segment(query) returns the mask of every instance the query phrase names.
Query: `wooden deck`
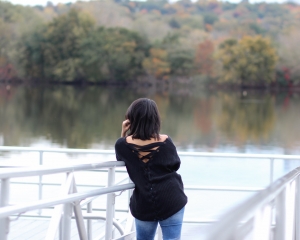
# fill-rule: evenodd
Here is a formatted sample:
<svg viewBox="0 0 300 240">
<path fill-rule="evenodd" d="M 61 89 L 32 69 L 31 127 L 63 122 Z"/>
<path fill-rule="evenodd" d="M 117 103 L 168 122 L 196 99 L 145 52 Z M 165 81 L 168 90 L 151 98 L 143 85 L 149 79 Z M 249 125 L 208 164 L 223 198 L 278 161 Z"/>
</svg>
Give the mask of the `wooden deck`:
<svg viewBox="0 0 300 240">
<path fill-rule="evenodd" d="M 10 232 L 8 236 L 8 240 L 44 240 L 49 226 L 49 219 L 19 219 L 19 220 L 11 222 L 10 228 Z M 94 220 L 93 222 L 92 220 L 93 226 L 93 237 L 99 236 L 104 230 L 105 228 L 104 221 L 100 221 Z M 72 220 L 71 231 L 71 239 L 74 240 L 80 240 L 79 238 L 75 220 Z M 57 233 L 56 239 L 59 239 Z"/>
<path fill-rule="evenodd" d="M 44 240 L 46 235 L 47 230 L 49 225 L 49 219 L 32 219 L 22 218 L 16 221 L 12 221 L 10 225 L 10 232 L 8 236 L 8 240 Z M 209 225 L 189 224 L 184 224 L 182 231 L 182 240 L 190 240 L 197 239 L 201 234 L 201 232 Z M 93 220 L 93 238 L 103 233 L 105 228 L 104 221 Z M 76 223 L 73 219 L 72 221 L 71 240 L 79 240 Z M 56 239 L 59 239 L 57 234 Z"/>
</svg>

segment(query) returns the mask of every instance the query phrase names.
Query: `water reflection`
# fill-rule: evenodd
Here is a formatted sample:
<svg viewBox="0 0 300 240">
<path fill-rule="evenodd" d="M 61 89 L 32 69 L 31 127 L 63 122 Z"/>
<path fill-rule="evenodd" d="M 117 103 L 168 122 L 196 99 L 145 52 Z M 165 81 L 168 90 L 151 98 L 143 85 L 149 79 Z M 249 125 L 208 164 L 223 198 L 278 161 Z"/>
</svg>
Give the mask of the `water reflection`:
<svg viewBox="0 0 300 240">
<path fill-rule="evenodd" d="M 273 130 L 274 130 L 275 118 L 274 99 L 268 95 L 263 95 L 261 96 L 257 95 L 246 97 L 248 98 L 235 94 L 230 94 L 219 94 L 221 105 L 221 110 L 216 113 L 216 118 L 219 129 L 230 139 L 239 144 L 244 144 L 248 141 L 252 141 L 258 143 L 268 141 Z"/>
<path fill-rule="evenodd" d="M 176 143 L 179 149 L 186 150 L 221 151 L 229 147 L 235 151 L 243 150 L 249 146 L 254 146 L 259 151 L 264 149 L 276 152 L 284 151 L 288 153 L 298 151 L 299 143 L 300 127 L 297 121 L 300 117 L 299 105 L 300 101 L 299 94 L 289 94 L 249 93 L 245 96 L 234 92 L 216 92 L 212 93 L 206 90 L 193 89 L 164 91 L 159 91 L 151 89 L 130 89 L 106 87 L 80 87 L 65 86 L 29 87 L 20 86 L 12 88 L 8 91 L 4 86 L 0 86 L 0 141 L 2 145 L 29 146 L 33 144 L 47 145 L 56 144 L 63 147 L 82 148 L 98 147 L 107 148 L 112 148 L 120 133 L 120 124 L 123 119 L 126 109 L 133 100 L 140 97 L 149 97 L 154 99 L 157 103 L 162 116 L 162 132 L 169 134 Z"/>
</svg>

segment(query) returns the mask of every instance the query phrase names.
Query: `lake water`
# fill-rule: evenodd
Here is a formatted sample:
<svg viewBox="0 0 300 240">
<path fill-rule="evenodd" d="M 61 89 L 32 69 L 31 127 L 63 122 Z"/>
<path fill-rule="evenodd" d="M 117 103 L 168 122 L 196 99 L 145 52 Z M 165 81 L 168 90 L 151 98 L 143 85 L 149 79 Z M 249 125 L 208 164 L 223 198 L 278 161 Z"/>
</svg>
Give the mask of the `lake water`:
<svg viewBox="0 0 300 240">
<path fill-rule="evenodd" d="M 38 86 L 12 86 L 8 92 L 5 86 L 0 86 L 0 145 L 9 146 L 53 147 L 72 148 L 113 149 L 115 141 L 119 137 L 125 112 L 130 103 L 137 98 L 144 97 L 150 98 L 156 101 L 162 118 L 162 132 L 170 136 L 179 150 L 186 151 L 257 153 L 300 154 L 300 94 L 287 92 L 274 93 L 251 91 L 220 91 L 204 89 L 197 87 L 175 86 L 171 88 L 159 89 L 153 87 L 137 89 L 116 87 L 80 87 L 51 85 L 46 87 Z M 270 183 L 270 162 L 266 160 L 206 158 L 197 158 L 187 157 L 182 159 L 182 164 L 180 172 L 186 185 L 225 186 L 264 187 Z M 204 191 L 196 192 L 188 191 L 189 199 L 189 204 L 187 208 L 187 217 L 214 217 L 224 210 L 251 195 L 247 193 L 213 192 Z M 101 158 L 94 155 L 88 155 L 44 154 L 45 164 L 56 164 L 67 161 L 94 161 Z M 38 155 L 34 153 L 0 153 L 1 160 L 16 160 L 29 164 L 38 164 Z M 286 161 L 278 159 L 274 164 L 274 180 L 300 164 L 300 161 Z M 20 186 L 15 185 L 13 201 L 24 200 Z M 47 197 L 53 189 L 44 192 Z M 108 160 L 113 160 L 115 156 L 111 156 Z M 27 200 L 32 200 L 29 195 Z"/>
</svg>

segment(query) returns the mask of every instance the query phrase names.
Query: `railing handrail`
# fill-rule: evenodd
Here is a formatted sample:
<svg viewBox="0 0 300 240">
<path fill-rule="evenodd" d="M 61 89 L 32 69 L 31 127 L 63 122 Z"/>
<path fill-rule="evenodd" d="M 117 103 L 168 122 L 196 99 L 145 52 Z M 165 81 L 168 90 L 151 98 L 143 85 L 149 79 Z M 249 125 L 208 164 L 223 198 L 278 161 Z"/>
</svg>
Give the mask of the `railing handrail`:
<svg viewBox="0 0 300 240">
<path fill-rule="evenodd" d="M 210 157 L 214 157 L 237 158 L 241 158 L 264 159 L 279 159 L 296 160 L 300 160 L 300 155 L 294 155 L 272 154 L 258 154 L 236 153 L 223 153 L 201 152 L 188 152 L 180 151 L 177 153 L 181 156 Z M 62 153 L 66 153 L 89 154 L 115 154 L 115 150 L 105 150 L 87 149 L 83 149 L 61 148 L 50 148 L 28 147 L 24 147 L 4 146 L 0 146 L 0 151 L 23 152 L 43 152 Z"/>
<path fill-rule="evenodd" d="M 291 182 L 297 178 L 300 174 L 300 166 L 285 175 L 271 184 L 265 189 L 260 191 L 240 204 L 232 208 L 225 213 L 220 219 L 220 220 L 211 226 L 209 231 L 200 238 L 203 240 L 228 239 L 226 237 L 233 231 L 234 231 L 240 222 L 246 218 L 255 214 L 255 210 L 257 210 L 265 204 L 270 202 L 275 199 L 282 190 Z M 222 238 L 220 237 L 220 233 L 222 233 Z"/>
<path fill-rule="evenodd" d="M 178 154 L 181 156 L 186 156 L 205 157 L 215 157 L 234 158 L 242 158 L 261 159 L 276 159 L 295 160 L 300 160 L 300 155 L 292 155 L 272 154 L 257 154 L 237 153 L 221 153 L 201 152 L 183 152 L 179 151 Z"/>
<path fill-rule="evenodd" d="M 132 189 L 136 186 L 132 183 L 128 183 L 128 184 L 117 185 L 110 187 L 103 188 L 95 190 L 91 190 L 87 192 L 81 193 L 77 193 L 66 195 L 68 196 L 54 198 L 52 199 L 41 200 L 29 203 L 29 204 L 18 205 L 14 206 L 8 206 L 4 208 L 0 208 L 0 218 L 9 216 L 11 215 L 29 211 L 48 207 L 60 204 L 64 204 L 65 203 L 78 201 L 83 199 L 105 194 L 122 191 Z"/>
<path fill-rule="evenodd" d="M 84 149 L 64 148 L 50 148 L 30 147 L 25 147 L 5 146 L 0 146 L 0 151 L 20 152 L 43 152 L 62 153 L 69 153 L 88 154 L 115 154 L 115 151 L 113 150 L 106 150 L 88 149 Z"/>
<path fill-rule="evenodd" d="M 125 166 L 125 163 L 122 161 L 107 161 L 109 162 L 93 163 L 84 164 L 72 165 L 65 165 L 60 167 L 44 166 L 29 167 L 25 167 L 9 169 L 5 168 L 1 170 L 0 171 L 0 179 L 24 177 L 35 176 L 53 174 L 68 172 L 73 172 L 77 171 L 90 170 L 102 168 L 119 167 Z"/>
<path fill-rule="evenodd" d="M 112 225 L 119 226 L 117 222 L 114 223 L 115 196 L 115 192 L 133 189 L 136 186 L 132 183 L 119 185 L 115 185 L 115 168 L 125 166 L 125 163 L 121 161 L 108 161 L 110 162 L 93 163 L 73 165 L 67 165 L 59 167 L 44 166 L 30 167 L 24 167 L 9 169 L 4 169 L 0 171 L 1 186 L 0 205 L 0 239 L 7 239 L 7 236 L 10 222 L 9 217 L 14 214 L 20 215 L 25 212 L 44 208 L 52 206 L 55 206 L 48 230 L 46 239 L 53 239 L 53 236 L 60 225 L 61 232 L 60 233 L 63 239 L 70 240 L 71 226 L 71 222 L 72 212 L 74 212 L 78 231 L 81 239 L 87 239 L 86 229 L 84 225 L 82 211 L 79 202 L 84 199 L 89 198 L 93 198 L 100 195 L 107 194 L 106 219 L 106 230 L 105 239 L 107 240 L 112 238 Z M 61 186 L 60 192 L 60 196 L 50 199 L 41 199 L 37 201 L 25 204 L 21 204 L 13 206 L 9 206 L 9 199 L 10 179 L 12 178 L 36 176 L 40 176 L 40 186 L 41 184 L 42 176 L 49 174 L 56 174 L 59 173 L 66 173 L 67 178 Z M 107 187 L 86 192 L 82 192 L 78 193 L 73 172 L 79 171 L 99 169 L 100 168 L 108 168 L 108 174 Z M 119 232 L 123 235 L 124 231 L 120 228 Z M 88 231 L 91 235 L 91 228 L 88 227 Z M 90 226 L 90 222 L 86 223 Z"/>
</svg>

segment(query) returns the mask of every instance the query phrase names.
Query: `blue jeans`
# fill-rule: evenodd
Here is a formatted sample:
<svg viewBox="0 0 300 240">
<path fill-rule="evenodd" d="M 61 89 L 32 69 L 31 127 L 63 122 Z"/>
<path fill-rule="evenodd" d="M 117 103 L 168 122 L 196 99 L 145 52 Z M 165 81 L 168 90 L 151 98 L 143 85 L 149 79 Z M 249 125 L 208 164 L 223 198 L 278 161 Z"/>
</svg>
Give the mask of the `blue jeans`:
<svg viewBox="0 0 300 240">
<path fill-rule="evenodd" d="M 139 240 L 153 240 L 154 238 L 158 223 L 160 224 L 162 231 L 163 236 L 163 240 L 179 240 L 180 238 L 183 219 L 184 212 L 184 208 L 182 208 L 182 209 L 170 217 L 164 220 L 160 221 L 143 221 L 136 219 L 135 218 L 136 228 L 136 239 Z"/>
</svg>

